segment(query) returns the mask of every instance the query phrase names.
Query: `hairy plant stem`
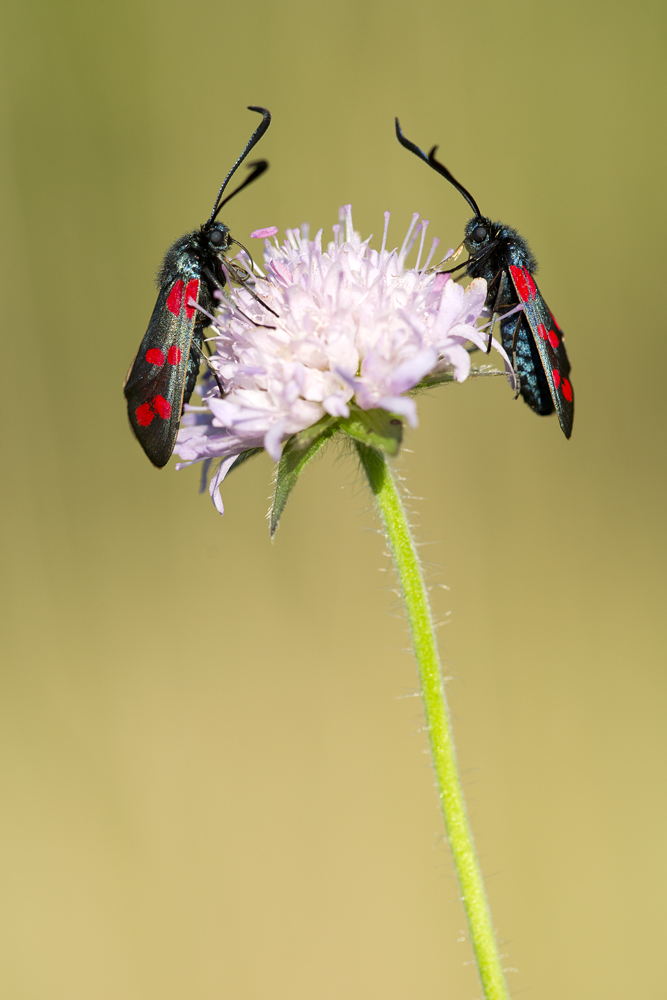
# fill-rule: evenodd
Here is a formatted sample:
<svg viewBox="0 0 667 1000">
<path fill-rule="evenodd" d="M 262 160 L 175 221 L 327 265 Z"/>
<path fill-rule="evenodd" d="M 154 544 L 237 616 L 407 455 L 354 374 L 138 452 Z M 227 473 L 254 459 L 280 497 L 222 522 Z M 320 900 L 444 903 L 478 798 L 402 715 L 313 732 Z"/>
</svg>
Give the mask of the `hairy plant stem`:
<svg viewBox="0 0 667 1000">
<path fill-rule="evenodd" d="M 356 442 L 356 447 L 382 519 L 397 571 L 410 626 L 418 668 L 432 756 L 443 816 L 468 923 L 478 971 L 486 1000 L 509 1000 L 481 873 L 467 817 L 457 765 L 438 653 L 426 590 L 418 558 L 401 499 L 392 473 L 383 455 L 375 449 Z"/>
</svg>

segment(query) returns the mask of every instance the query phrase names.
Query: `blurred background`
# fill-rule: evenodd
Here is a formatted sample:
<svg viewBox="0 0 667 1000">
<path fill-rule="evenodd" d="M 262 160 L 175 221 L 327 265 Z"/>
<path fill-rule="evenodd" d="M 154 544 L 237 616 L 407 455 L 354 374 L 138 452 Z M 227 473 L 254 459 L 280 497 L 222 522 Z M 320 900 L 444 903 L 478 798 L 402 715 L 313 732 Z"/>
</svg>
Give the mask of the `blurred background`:
<svg viewBox="0 0 667 1000">
<path fill-rule="evenodd" d="M 350 457 L 331 449 L 300 481 L 272 545 L 265 521 L 272 467 L 262 455 L 224 483 L 225 518 L 198 492 L 198 469 L 155 471 L 129 433 L 121 387 L 155 302 L 154 273 L 170 241 L 206 219 L 218 186 L 258 121 L 245 105 L 268 105 L 275 120 L 260 149 L 272 170 L 226 209 L 224 219 L 243 242 L 257 226 L 331 226 L 348 200 L 361 235 L 381 234 L 383 210 L 392 209 L 391 243 L 400 243 L 413 210 L 426 216 L 446 246 L 457 246 L 469 211 L 457 192 L 396 144 L 392 116 L 425 149 L 432 144 L 487 212 L 527 235 L 540 261 L 539 285 L 566 333 L 578 403 L 573 438 L 565 442 L 555 419 L 537 418 L 500 379 L 441 389 L 419 399 L 420 423 L 399 460 L 429 572 L 469 809 L 512 990 L 542 999 L 664 997 L 665 793 L 664 546 L 665 542 L 664 319 L 656 285 L 663 271 L 665 10 L 662 4 L 415 1 L 200 3 L 29 1 L 4 8 L 0 153 L 5 375 L 2 632 L 0 993 L 9 1000 L 162 1000 L 473 997 L 480 996 L 433 785 L 408 638 L 365 487 Z"/>
</svg>

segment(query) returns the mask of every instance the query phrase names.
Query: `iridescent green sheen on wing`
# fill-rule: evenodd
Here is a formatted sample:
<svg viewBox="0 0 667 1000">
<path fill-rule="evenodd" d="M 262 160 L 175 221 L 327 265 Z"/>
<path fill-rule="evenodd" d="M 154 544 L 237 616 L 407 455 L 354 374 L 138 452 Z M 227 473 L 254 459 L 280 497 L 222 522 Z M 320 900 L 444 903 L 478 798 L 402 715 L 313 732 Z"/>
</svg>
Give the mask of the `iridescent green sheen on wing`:
<svg viewBox="0 0 667 1000">
<path fill-rule="evenodd" d="M 172 453 L 184 404 L 188 402 L 194 388 L 199 368 L 203 338 L 202 313 L 183 304 L 176 316 L 166 305 L 176 282 L 162 286 L 147 330 L 126 380 L 124 390 L 128 405 L 128 415 L 135 434 L 151 462 L 158 467 L 164 467 Z M 207 286 L 198 280 L 197 304 L 208 310 L 211 304 Z"/>
</svg>

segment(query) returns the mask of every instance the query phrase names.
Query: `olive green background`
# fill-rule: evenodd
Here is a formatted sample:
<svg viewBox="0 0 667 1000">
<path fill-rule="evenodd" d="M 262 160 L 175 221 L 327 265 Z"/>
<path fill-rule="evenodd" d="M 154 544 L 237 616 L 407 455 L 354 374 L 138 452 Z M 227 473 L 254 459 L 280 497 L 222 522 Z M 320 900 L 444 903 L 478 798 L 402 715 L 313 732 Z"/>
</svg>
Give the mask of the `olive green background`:
<svg viewBox="0 0 667 1000">
<path fill-rule="evenodd" d="M 28 2 L 4 9 L 0 160 L 4 334 L 3 585 L 0 995 L 8 1000 L 313 1000 L 480 996 L 434 792 L 408 639 L 366 490 L 350 456 L 332 449 L 303 476 L 272 545 L 265 520 L 272 468 L 263 455 L 224 484 L 225 518 L 198 491 L 198 471 L 153 470 L 128 431 L 121 385 L 154 305 L 153 274 L 170 241 L 205 219 L 222 178 L 257 123 L 246 104 L 267 104 L 275 120 L 260 148 L 272 170 L 225 210 L 225 220 L 242 241 L 257 226 L 331 225 L 349 200 L 361 234 L 381 233 L 383 210 L 392 208 L 391 242 L 400 243 L 412 211 L 424 213 L 445 245 L 457 245 L 468 211 L 459 194 L 395 143 L 392 116 L 425 148 L 432 144 L 488 212 L 527 234 L 540 262 L 539 285 L 566 332 L 578 402 L 573 439 L 565 442 L 554 419 L 536 418 L 499 379 L 443 388 L 418 401 L 421 422 L 400 459 L 430 576 L 469 809 L 513 991 L 542 999 L 664 997 L 666 852 L 664 345 L 664 5 L 656 3 L 401 2 L 102 2 Z"/>
</svg>

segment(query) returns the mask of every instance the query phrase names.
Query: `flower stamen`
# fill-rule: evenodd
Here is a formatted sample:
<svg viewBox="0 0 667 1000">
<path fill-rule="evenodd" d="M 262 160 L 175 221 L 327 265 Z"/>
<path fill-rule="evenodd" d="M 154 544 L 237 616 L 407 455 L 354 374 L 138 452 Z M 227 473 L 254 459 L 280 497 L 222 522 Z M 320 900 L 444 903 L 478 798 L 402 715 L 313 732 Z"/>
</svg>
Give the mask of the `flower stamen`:
<svg viewBox="0 0 667 1000">
<path fill-rule="evenodd" d="M 218 307 L 211 330 L 216 345 L 209 364 L 219 377 L 225 394 L 206 380 L 203 399 L 205 410 L 186 407 L 175 449 L 183 463 L 221 459 L 211 491 L 219 510 L 217 487 L 239 456 L 255 449 L 264 449 L 277 462 L 285 440 L 327 419 L 346 420 L 352 411 L 382 410 L 417 425 L 417 407 L 410 394 L 425 380 L 442 381 L 443 374 L 462 383 L 471 371 L 469 344 L 485 350 L 487 338 L 478 327 L 488 290 L 483 279 L 475 279 L 464 289 L 446 274 L 428 272 L 439 241 L 434 238 L 426 262 L 421 266 L 428 221 L 415 212 L 400 250 L 387 251 L 390 212 L 385 212 L 382 245 L 378 252 L 354 231 L 351 205 L 345 205 L 333 230 L 333 240 L 323 249 L 321 229 L 311 241 L 306 227 L 288 229 L 283 244 L 267 236 L 264 243 L 264 275 L 231 287 L 234 265 L 222 266 L 228 283 L 218 298 Z M 417 238 L 421 237 L 415 266 L 408 268 L 404 264 Z M 510 371 L 511 365 L 500 345 L 493 341 Z"/>
</svg>

